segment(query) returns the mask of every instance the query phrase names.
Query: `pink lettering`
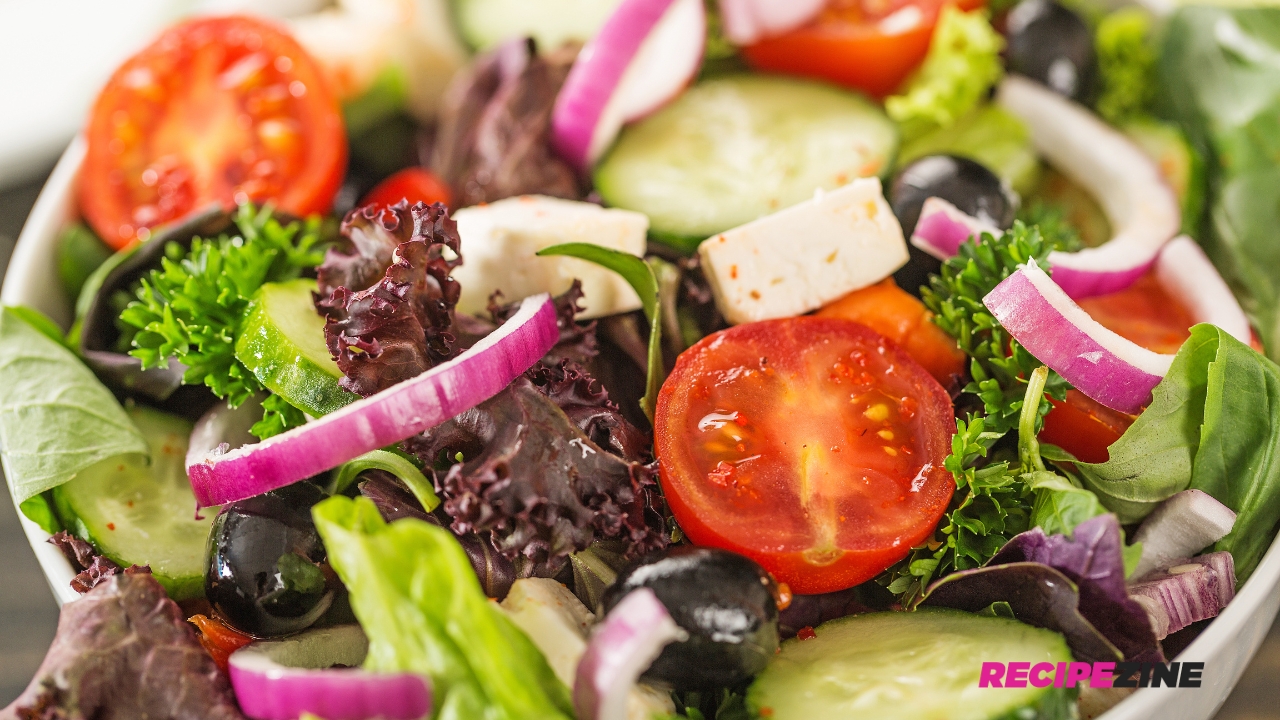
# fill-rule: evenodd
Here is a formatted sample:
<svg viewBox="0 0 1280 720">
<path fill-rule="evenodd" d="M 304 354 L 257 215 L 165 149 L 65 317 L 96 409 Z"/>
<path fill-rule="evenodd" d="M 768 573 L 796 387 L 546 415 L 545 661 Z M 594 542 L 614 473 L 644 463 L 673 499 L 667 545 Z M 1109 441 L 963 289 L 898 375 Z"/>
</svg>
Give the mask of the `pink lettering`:
<svg viewBox="0 0 1280 720">
<path fill-rule="evenodd" d="M 1068 666 L 1065 680 L 1066 686 L 1073 687 L 1080 681 L 1087 679 L 1090 677 L 1092 667 L 1090 663 L 1073 662 Z"/>
<path fill-rule="evenodd" d="M 1031 664 L 1028 662 L 1012 662 L 1008 664 L 1008 672 L 1006 680 L 1006 687 L 1013 688 L 1023 688 L 1027 687 L 1028 670 Z"/>
<path fill-rule="evenodd" d="M 1092 670 L 1092 675 L 1090 679 L 1090 686 L 1094 688 L 1107 688 L 1111 687 L 1113 679 L 1112 673 L 1115 667 L 1115 662 L 1094 662 Z"/>
<path fill-rule="evenodd" d="M 1064 688 L 1064 675 L 1067 665 L 1068 664 L 1064 662 L 1057 663 L 1053 687 L 1058 688 Z"/>
<path fill-rule="evenodd" d="M 1030 683 L 1033 687 L 1040 688 L 1049 687 L 1053 682 L 1053 678 L 1046 674 L 1054 672 L 1054 664 L 1041 662 L 1032 667 L 1029 676 Z"/>
<path fill-rule="evenodd" d="M 987 688 L 989 687 L 1002 688 L 1001 679 L 1005 671 L 1005 667 L 1003 663 L 997 662 L 982 662 L 979 684 L 979 688 Z"/>
</svg>

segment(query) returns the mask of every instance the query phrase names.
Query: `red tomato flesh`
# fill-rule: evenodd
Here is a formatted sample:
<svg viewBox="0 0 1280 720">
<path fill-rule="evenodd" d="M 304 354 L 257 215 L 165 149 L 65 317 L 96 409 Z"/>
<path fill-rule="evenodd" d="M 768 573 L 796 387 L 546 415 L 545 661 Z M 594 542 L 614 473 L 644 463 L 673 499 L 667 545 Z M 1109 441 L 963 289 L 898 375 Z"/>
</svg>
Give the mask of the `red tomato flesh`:
<svg viewBox="0 0 1280 720">
<path fill-rule="evenodd" d="M 819 78 L 864 91 L 880 99 L 894 92 L 926 56 L 943 2 L 939 0 L 831 0 L 816 20 L 796 30 L 743 48 L 744 57 L 754 69 Z M 954 4 L 966 10 L 984 6 L 984 0 L 962 0 Z"/>
<path fill-rule="evenodd" d="M 399 171 L 386 178 L 371 190 L 361 201 L 361 205 L 377 204 L 389 206 L 404 200 L 410 205 L 420 202 L 430 204 L 438 202 L 450 207 L 452 201 L 450 190 L 436 175 L 422 168 L 410 167 Z"/>
<path fill-rule="evenodd" d="M 1067 393 L 1065 402 L 1051 401 L 1053 408 L 1046 416 L 1042 430 L 1038 437 L 1041 441 L 1061 447 L 1082 461 L 1094 463 L 1106 462 L 1109 458 L 1108 448 L 1126 431 L 1136 418 L 1105 407 L 1072 388 Z"/>
<path fill-rule="evenodd" d="M 931 534 L 954 492 L 954 479 L 943 467 L 955 427 L 952 403 L 943 388 L 903 350 L 863 325 L 835 318 L 802 317 L 741 325 L 706 337 L 681 355 L 658 397 L 655 442 L 664 494 L 683 531 L 696 544 L 720 547 L 752 557 L 795 593 L 812 594 L 844 589 L 871 579 Z"/>
<path fill-rule="evenodd" d="M 1143 347 L 1158 353 L 1175 354 L 1190 336 L 1190 328 L 1195 323 L 1190 313 L 1180 301 L 1166 292 L 1153 271 L 1148 271 L 1126 290 L 1081 300 L 1079 304 L 1091 317 L 1107 328 Z"/>
<path fill-rule="evenodd" d="M 109 80 L 94 105 L 86 131 L 88 148 L 79 186 L 80 210 L 97 233 L 115 249 L 148 237 L 150 228 L 179 218 L 211 203 L 270 202 L 283 211 L 300 216 L 327 211 L 346 171 L 347 144 L 339 106 L 327 88 L 315 63 L 292 37 L 264 20 L 235 16 L 194 19 L 173 27 L 148 47 L 124 63 Z"/>
</svg>

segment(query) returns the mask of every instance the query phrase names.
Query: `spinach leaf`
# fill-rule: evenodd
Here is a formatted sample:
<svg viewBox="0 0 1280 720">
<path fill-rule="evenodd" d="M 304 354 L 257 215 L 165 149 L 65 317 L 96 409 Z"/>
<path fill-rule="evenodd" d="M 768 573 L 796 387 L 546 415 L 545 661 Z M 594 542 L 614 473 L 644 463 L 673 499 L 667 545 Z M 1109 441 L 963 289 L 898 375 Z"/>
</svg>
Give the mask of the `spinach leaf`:
<svg viewBox="0 0 1280 720">
<path fill-rule="evenodd" d="M 1076 485 L 1066 477 L 1050 472 L 1035 472 L 1024 476 L 1024 481 L 1037 493 L 1031 515 L 1031 526 L 1040 528 L 1047 534 L 1071 535 L 1075 527 L 1084 521 L 1107 512 L 1094 493 Z"/>
<path fill-rule="evenodd" d="M 113 396 L 65 345 L 23 319 L 24 313 L 8 307 L 0 309 L 0 458 L 15 501 L 20 503 L 66 482 L 91 465 L 108 458 L 126 455 L 149 457 L 149 449 L 145 439 Z"/>
<path fill-rule="evenodd" d="M 1280 359 L 1280 246 L 1274 242 L 1274 230 L 1280 217 L 1280 170 L 1274 166 L 1280 154 L 1280 8 L 1183 7 L 1168 22 L 1159 65 L 1163 111 L 1182 126 L 1202 156 L 1216 158 L 1211 170 L 1212 222 L 1200 238 L 1212 260 L 1236 292 L 1258 329 L 1272 359 Z"/>
<path fill-rule="evenodd" d="M 653 267 L 644 260 L 630 254 L 588 243 L 565 243 L 545 248 L 538 252 L 538 256 L 564 255 L 583 259 L 609 269 L 621 275 L 637 293 L 641 301 L 646 318 L 650 326 L 650 334 L 648 344 L 646 392 L 641 402 L 641 407 L 652 422 L 657 395 L 664 378 L 664 369 L 661 340 L 661 307 L 656 276 Z"/>
<path fill-rule="evenodd" d="M 376 671 L 421 673 L 432 677 L 437 720 L 518 720 L 532 718 L 568 720 L 574 716 L 569 694 L 533 643 L 484 595 L 472 566 L 458 541 L 446 530 L 410 517 L 385 524 L 372 500 L 337 496 L 316 504 L 312 513 L 332 566 L 349 590 L 352 608 L 370 641 L 364 667 Z"/>
</svg>

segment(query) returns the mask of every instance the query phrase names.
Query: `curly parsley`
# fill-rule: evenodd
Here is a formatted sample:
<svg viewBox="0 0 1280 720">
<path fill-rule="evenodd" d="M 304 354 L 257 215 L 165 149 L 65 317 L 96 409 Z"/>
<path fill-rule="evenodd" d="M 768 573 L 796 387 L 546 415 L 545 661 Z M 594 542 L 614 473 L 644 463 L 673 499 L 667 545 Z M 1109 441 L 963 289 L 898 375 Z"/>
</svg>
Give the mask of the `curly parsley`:
<svg viewBox="0 0 1280 720">
<path fill-rule="evenodd" d="M 283 225 L 272 216 L 272 209 L 241 205 L 235 221 L 240 234 L 211 239 L 195 238 L 189 251 L 175 242 L 168 245 L 160 266 L 138 282 L 133 299 L 121 313 L 120 321 L 133 331 L 130 354 L 140 359 L 144 368 L 164 366 L 172 357 L 186 366 L 184 383 L 205 385 L 234 408 L 265 389 L 257 377 L 234 356 L 234 345 L 253 293 L 265 283 L 294 279 L 323 261 L 325 247 L 318 218 Z M 264 418 L 252 431 L 261 438 L 276 434 L 306 421 L 301 412 L 272 395 L 264 403 Z"/>
</svg>

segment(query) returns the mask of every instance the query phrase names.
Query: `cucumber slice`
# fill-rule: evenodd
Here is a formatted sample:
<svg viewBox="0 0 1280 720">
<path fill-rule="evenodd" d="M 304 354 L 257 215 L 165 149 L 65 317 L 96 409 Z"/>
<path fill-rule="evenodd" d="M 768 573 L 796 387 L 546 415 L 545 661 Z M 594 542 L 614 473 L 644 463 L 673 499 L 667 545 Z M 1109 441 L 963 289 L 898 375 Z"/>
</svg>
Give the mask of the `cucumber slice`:
<svg viewBox="0 0 1280 720">
<path fill-rule="evenodd" d="M 541 49 L 553 49 L 568 41 L 586 42 L 595 34 L 622 0 L 453 0 L 452 7 L 455 23 L 464 39 L 470 46 L 479 51 L 491 49 L 506 40 L 519 37 L 533 37 Z"/>
<path fill-rule="evenodd" d="M 923 156 L 937 154 L 952 154 L 972 159 L 986 166 L 1021 195 L 1026 195 L 1035 189 L 1040 175 L 1040 160 L 1030 140 L 1029 131 L 1020 119 L 996 105 L 988 105 L 971 112 L 952 126 L 934 131 L 905 145 L 899 156 L 898 165 L 903 166 Z"/>
<path fill-rule="evenodd" d="M 152 458 L 150 466 L 139 460 L 109 458 L 89 467 L 53 492 L 58 511 L 70 531 L 92 544 L 106 557 L 126 568 L 133 564 L 150 566 L 153 574 L 175 600 L 202 596 L 206 542 L 218 508 L 208 508 L 196 514 L 196 503 L 185 468 L 185 455 L 193 424 L 182 418 L 135 405 L 128 414 L 148 442 Z"/>
<path fill-rule="evenodd" d="M 627 128 L 595 173 L 595 185 L 608 205 L 642 212 L 648 216 L 653 234 L 687 250 L 702 239 L 813 197 L 816 188 L 832 189 L 858 178 L 887 173 L 897 146 L 897 129 L 879 106 L 856 94 L 815 82 L 758 75 L 723 76 L 700 83 L 658 113 Z"/>
<path fill-rule="evenodd" d="M 997 720 L 1054 720 L 1074 717 L 1074 688 L 978 688 L 982 662 L 1068 662 L 1073 659 L 1061 635 L 1004 618 L 980 616 L 955 610 L 924 609 L 913 612 L 886 612 L 847 617 L 818 626 L 815 639 L 784 641 L 779 653 L 748 690 L 747 703 L 753 711 L 774 720 L 814 720 L 821 717 L 848 720 Z"/>
<path fill-rule="evenodd" d="M 235 355 L 269 389 L 294 406 L 315 417 L 330 413 L 357 399 L 355 395 L 340 388 L 338 381 L 342 374 L 332 359 L 325 344 L 324 319 L 315 312 L 311 295 L 317 288 L 315 280 L 299 279 L 287 282 L 264 284 L 255 295 L 235 347 Z"/>
</svg>

